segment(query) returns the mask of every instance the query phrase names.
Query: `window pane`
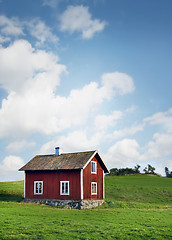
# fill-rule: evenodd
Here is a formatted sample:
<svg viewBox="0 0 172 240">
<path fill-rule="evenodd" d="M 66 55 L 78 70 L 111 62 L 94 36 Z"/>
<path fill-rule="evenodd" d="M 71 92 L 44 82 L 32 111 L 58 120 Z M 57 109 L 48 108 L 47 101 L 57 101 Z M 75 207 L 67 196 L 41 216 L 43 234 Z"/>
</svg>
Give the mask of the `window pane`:
<svg viewBox="0 0 172 240">
<path fill-rule="evenodd" d="M 95 190 L 95 184 L 92 184 L 92 191 L 94 194 Z"/>
<path fill-rule="evenodd" d="M 65 192 L 67 195 L 68 191 L 68 182 L 66 182 L 65 187 Z"/>
<path fill-rule="evenodd" d="M 94 170 L 94 163 L 92 161 L 92 173 Z"/>
<path fill-rule="evenodd" d="M 62 183 L 62 193 L 64 193 L 64 183 Z"/>
<path fill-rule="evenodd" d="M 38 193 L 38 183 L 36 183 L 36 193 Z"/>
<path fill-rule="evenodd" d="M 96 162 L 91 162 L 91 172 L 96 173 Z"/>
<path fill-rule="evenodd" d="M 42 193 L 42 183 L 39 183 L 39 193 Z"/>
</svg>

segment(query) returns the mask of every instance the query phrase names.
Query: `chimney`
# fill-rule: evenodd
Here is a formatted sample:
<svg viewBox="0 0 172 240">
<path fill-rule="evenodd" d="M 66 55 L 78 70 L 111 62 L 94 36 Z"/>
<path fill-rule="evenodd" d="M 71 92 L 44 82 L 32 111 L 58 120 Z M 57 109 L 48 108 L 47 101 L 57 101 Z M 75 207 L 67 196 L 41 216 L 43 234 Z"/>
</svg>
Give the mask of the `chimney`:
<svg viewBox="0 0 172 240">
<path fill-rule="evenodd" d="M 60 154 L 60 149 L 61 148 L 57 147 L 55 149 L 55 156 L 59 156 Z"/>
</svg>

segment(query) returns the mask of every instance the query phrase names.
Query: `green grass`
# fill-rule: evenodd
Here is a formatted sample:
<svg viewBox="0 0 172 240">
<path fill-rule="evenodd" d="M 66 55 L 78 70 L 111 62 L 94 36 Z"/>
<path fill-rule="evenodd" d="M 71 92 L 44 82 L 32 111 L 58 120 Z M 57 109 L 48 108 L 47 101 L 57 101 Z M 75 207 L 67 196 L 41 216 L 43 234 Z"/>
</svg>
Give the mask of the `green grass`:
<svg viewBox="0 0 172 240">
<path fill-rule="evenodd" d="M 23 197 L 24 187 L 24 181 L 15 181 L 13 182 L 0 182 L 0 201 L 18 201 L 18 202 L 22 201 Z"/>
<path fill-rule="evenodd" d="M 172 179 L 158 177 L 144 176 L 127 176 L 125 177 L 105 177 L 106 191 L 106 202 L 103 206 L 89 210 L 60 209 L 44 205 L 27 203 L 22 202 L 23 192 L 23 181 L 4 183 L 0 183 L 0 239 L 50 239 L 125 239 L 172 239 Z M 108 204 L 111 200 L 115 204 Z"/>
<path fill-rule="evenodd" d="M 172 206 L 172 179 L 154 176 L 144 175 L 139 175 L 137 176 L 128 176 L 110 177 L 106 177 L 106 182 L 105 180 L 106 186 L 106 200 L 110 201 L 119 200 L 132 203 L 132 202 L 136 203 L 151 204 L 163 205 L 162 206 L 168 205 Z"/>
</svg>

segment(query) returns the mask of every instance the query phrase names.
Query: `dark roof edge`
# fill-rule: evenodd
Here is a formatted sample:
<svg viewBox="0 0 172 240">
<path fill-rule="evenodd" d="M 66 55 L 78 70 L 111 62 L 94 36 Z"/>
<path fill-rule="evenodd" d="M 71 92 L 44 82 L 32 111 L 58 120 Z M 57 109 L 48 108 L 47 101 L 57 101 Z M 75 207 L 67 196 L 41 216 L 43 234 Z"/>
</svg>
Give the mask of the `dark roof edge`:
<svg viewBox="0 0 172 240">
<path fill-rule="evenodd" d="M 79 171 L 83 168 L 74 168 L 70 169 L 45 169 L 31 170 L 21 170 L 22 171 L 31 171 L 33 172 L 36 171 L 34 172 L 39 171 Z M 19 171 L 20 171 L 20 170 L 19 170 Z"/>
</svg>

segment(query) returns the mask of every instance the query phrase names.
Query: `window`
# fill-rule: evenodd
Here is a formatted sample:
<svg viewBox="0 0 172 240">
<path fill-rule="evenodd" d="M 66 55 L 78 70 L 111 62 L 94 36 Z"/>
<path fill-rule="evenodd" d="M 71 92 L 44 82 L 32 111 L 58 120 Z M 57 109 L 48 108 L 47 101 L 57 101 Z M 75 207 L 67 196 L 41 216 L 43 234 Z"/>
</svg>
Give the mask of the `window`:
<svg viewBox="0 0 172 240">
<path fill-rule="evenodd" d="M 39 195 L 43 194 L 43 181 L 34 181 L 34 193 L 35 195 Z"/>
<path fill-rule="evenodd" d="M 69 181 L 60 181 L 60 195 L 69 195 Z"/>
<path fill-rule="evenodd" d="M 92 173 L 96 174 L 97 172 L 97 165 L 96 161 L 91 161 L 91 173 Z"/>
<path fill-rule="evenodd" d="M 97 195 L 97 182 L 91 182 L 91 194 L 93 195 Z"/>
</svg>

